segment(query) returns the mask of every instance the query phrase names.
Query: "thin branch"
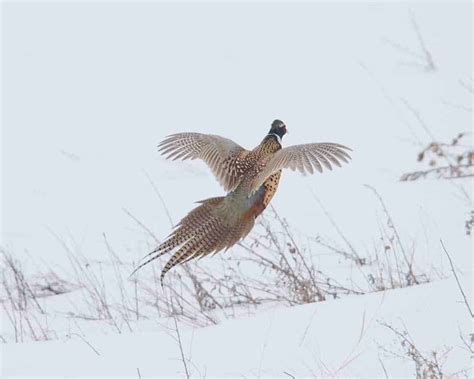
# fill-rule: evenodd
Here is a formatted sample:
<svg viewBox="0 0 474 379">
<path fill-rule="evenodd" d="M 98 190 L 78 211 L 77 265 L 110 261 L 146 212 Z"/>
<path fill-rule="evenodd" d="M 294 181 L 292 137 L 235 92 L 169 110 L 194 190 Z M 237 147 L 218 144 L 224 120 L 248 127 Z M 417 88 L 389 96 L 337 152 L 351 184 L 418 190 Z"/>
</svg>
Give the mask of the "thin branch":
<svg viewBox="0 0 474 379">
<path fill-rule="evenodd" d="M 402 252 L 402 254 L 408 267 L 410 271 L 410 274 L 414 276 L 411 270 L 412 269 L 412 265 L 410 261 L 408 260 L 406 252 L 404 246 L 398 233 L 398 231 L 388 210 L 381 196 L 375 188 L 369 185 L 365 184 L 364 186 L 372 191 L 378 199 L 389 222 L 389 224 L 392 228 L 393 230 L 399 246 Z"/>
<path fill-rule="evenodd" d="M 150 229 L 139 220 L 125 208 L 122 208 L 123 212 L 125 213 L 133 220 L 143 229 L 152 237 L 157 244 L 161 243 L 160 242 L 158 239 Z"/>
<path fill-rule="evenodd" d="M 389 377 L 384 364 L 380 357 L 378 357 L 378 359 L 384 372 L 384 375 L 386 379 L 390 378 Z"/>
<path fill-rule="evenodd" d="M 94 348 L 94 346 L 87 341 L 84 337 L 77 333 L 70 333 L 71 337 L 73 335 L 77 336 L 85 343 L 99 356 L 101 355 L 98 350 Z"/>
<path fill-rule="evenodd" d="M 171 226 L 172 228 L 174 225 L 174 223 L 172 219 L 171 215 L 167 206 L 161 194 L 157 188 L 155 184 L 148 173 L 145 170 L 144 172 L 153 189 L 160 201 L 166 213 L 168 219 Z"/>
<path fill-rule="evenodd" d="M 420 46 L 425 58 L 426 67 L 424 68 L 428 71 L 435 71 L 436 69 L 432 56 L 430 52 L 427 48 L 424 41 L 419 27 L 416 21 L 414 13 L 412 11 L 411 20 L 412 24 L 415 31 L 417 35 Z"/>
<path fill-rule="evenodd" d="M 425 178 L 431 174 L 436 174 L 438 179 L 449 179 L 447 180 L 467 178 L 474 176 L 474 172 L 462 172 L 461 169 L 470 170 L 474 170 L 474 166 L 470 164 L 461 164 L 453 166 L 452 165 L 446 166 L 442 166 L 420 171 L 406 173 L 401 176 L 400 181 L 412 181 L 416 180 L 420 178 Z"/>
<path fill-rule="evenodd" d="M 474 315 L 472 310 L 467 300 L 467 298 L 460 283 L 459 279 L 456 272 L 451 258 L 442 240 L 440 238 L 440 242 L 446 255 L 448 258 L 451 268 L 452 271 L 456 280 L 458 287 L 464 299 L 464 303 L 465 303 L 471 316 L 471 318 L 474 318 Z"/>
<path fill-rule="evenodd" d="M 189 379 L 190 377 L 187 366 L 182 345 L 182 343 L 178 326 L 177 320 L 175 315 L 173 315 L 173 318 L 175 326 L 175 331 L 177 336 L 179 348 L 180 349 L 181 359 L 182 360 L 186 375 L 186 379 L 187 377 Z"/>
</svg>

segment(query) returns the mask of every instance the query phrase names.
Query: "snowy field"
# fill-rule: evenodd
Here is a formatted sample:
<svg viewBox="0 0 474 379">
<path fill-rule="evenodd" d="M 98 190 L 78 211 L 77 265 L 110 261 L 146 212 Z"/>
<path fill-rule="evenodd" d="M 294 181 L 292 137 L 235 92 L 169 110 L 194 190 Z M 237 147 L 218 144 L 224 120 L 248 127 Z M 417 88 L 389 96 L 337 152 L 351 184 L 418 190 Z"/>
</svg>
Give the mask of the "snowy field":
<svg viewBox="0 0 474 379">
<path fill-rule="evenodd" d="M 471 377 L 474 342 L 472 327 L 473 142 L 472 137 L 472 4 L 468 2 L 422 3 L 126 3 L 29 3 L 3 2 L 2 9 L 2 133 L 0 299 L 1 377 Z M 321 175 L 307 176 L 284 171 L 278 193 L 250 236 L 230 251 L 173 269 L 161 290 L 158 275 L 167 257 L 128 277 L 141 258 L 168 235 L 172 226 L 201 200 L 224 193 L 203 162 L 169 162 L 159 155 L 156 145 L 168 134 L 185 131 L 219 134 L 251 149 L 261 141 L 275 118 L 284 120 L 290 132 L 283 140 L 285 146 L 308 142 L 337 142 L 353 148 L 351 163 Z"/>
</svg>

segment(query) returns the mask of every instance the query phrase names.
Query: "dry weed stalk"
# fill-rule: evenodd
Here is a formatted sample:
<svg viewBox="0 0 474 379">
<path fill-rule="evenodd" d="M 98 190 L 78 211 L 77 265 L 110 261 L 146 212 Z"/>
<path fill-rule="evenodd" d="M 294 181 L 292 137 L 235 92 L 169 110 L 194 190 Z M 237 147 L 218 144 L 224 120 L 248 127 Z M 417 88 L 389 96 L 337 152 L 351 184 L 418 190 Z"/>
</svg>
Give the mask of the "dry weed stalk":
<svg viewBox="0 0 474 379">
<path fill-rule="evenodd" d="M 337 229 L 344 248 L 325 242 L 321 238 L 309 239 L 303 243 L 301 237 L 297 237 L 290 225 L 272 206 L 248 238 L 229 254 L 221 253 L 212 260 L 212 266 L 207 266 L 206 261 L 190 262 L 170 272 L 162 290 L 159 278 L 159 269 L 166 257 L 157 259 L 156 265 L 150 265 L 150 271 L 141 272 L 127 280 L 133 266 L 133 262 L 124 262 L 104 234 L 104 260 L 90 260 L 72 238 L 69 242 L 51 231 L 52 234 L 65 251 L 70 263 L 68 291 L 75 288 L 73 301 L 65 294 L 71 308 L 66 313 L 82 334 L 80 324 L 90 321 L 101 321 L 120 334 L 124 329 L 134 331 L 137 320 L 172 318 L 193 326 L 203 326 L 217 324 L 223 319 L 237 317 L 243 314 L 253 314 L 258 308 L 273 304 L 294 305 L 322 301 L 350 294 L 360 295 L 369 292 L 409 286 L 427 281 L 426 277 L 415 273 L 413 251 L 409 252 L 404 245 L 388 210 L 380 195 L 372 188 L 380 202 L 386 218 L 386 225 L 381 226 L 380 246 L 375 246 L 375 254 L 371 256 L 359 253 L 332 218 L 332 223 Z M 34 293 L 18 267 L 11 261 L 6 266 L 12 275 L 14 285 L 3 286 L 11 303 L 2 303 L 4 310 L 14 327 L 17 340 L 27 338 L 39 339 L 49 335 L 49 330 L 42 325 L 37 325 L 29 312 L 23 312 L 20 319 L 15 311 L 20 306 L 24 308 L 27 301 L 35 305 Z M 349 279 L 326 274 L 334 267 L 319 259 L 324 255 L 328 256 L 331 265 L 340 255 L 358 268 Z M 128 212 L 129 216 L 151 237 L 150 244 L 157 241 L 151 230 Z M 45 290 L 41 292 L 62 293 L 61 287 L 46 285 Z M 54 282 L 65 283 L 55 274 Z"/>
<path fill-rule="evenodd" d="M 239 244 L 249 253 L 246 257 L 236 260 L 240 262 L 250 262 L 255 267 L 259 269 L 258 274 L 254 276 L 246 276 L 246 287 L 255 293 L 252 298 L 258 303 L 269 302 L 283 302 L 290 305 L 309 303 L 326 300 L 328 297 L 337 298 L 344 294 L 361 294 L 361 292 L 351 288 L 346 287 L 320 270 L 312 260 L 312 255 L 308 248 L 303 248 L 299 246 L 286 220 L 282 219 L 273 207 L 271 207 L 273 219 L 278 227 L 266 217 L 258 223 L 262 232 L 254 234 L 250 243 L 243 242 Z"/>
<path fill-rule="evenodd" d="M 415 16 L 412 11 L 410 19 L 412 26 L 414 32 L 415 32 L 419 46 L 419 49 L 412 49 L 405 46 L 400 43 L 387 38 L 384 39 L 384 42 L 391 46 L 395 49 L 403 53 L 406 58 L 410 58 L 410 60 L 399 64 L 405 66 L 421 68 L 426 72 L 433 72 L 437 70 L 433 57 L 426 45 L 420 28 L 416 20 Z"/>
<path fill-rule="evenodd" d="M 474 314 L 468 301 L 465 293 L 459 279 L 456 271 L 451 257 L 444 244 L 442 240 L 440 240 L 441 245 L 448 259 L 450 264 L 451 270 L 454 276 L 459 290 L 463 298 L 463 301 L 466 306 L 467 309 L 472 320 L 473 317 L 474 319 Z"/>
<path fill-rule="evenodd" d="M 468 179 L 474 177 L 474 147 L 471 141 L 465 139 L 471 138 L 471 133 L 461 132 L 448 143 L 437 142 L 433 135 L 418 113 L 407 104 L 405 105 L 412 111 L 425 131 L 432 141 L 418 154 L 417 162 L 426 162 L 429 168 L 403 174 L 400 179 L 402 181 L 414 181 L 427 178 L 442 179 L 447 180 L 458 188 L 465 199 L 470 211 L 469 216 L 464 225 L 466 235 L 470 236 L 474 225 L 474 210 L 472 210 L 472 193 L 463 186 L 463 179 Z"/>
<path fill-rule="evenodd" d="M 186 379 L 190 377 L 184 353 L 183 346 L 180 333 L 179 331 L 178 322 L 176 318 L 176 316 L 173 317 L 175 327 L 176 337 L 180 352 L 181 360 L 182 361 L 186 376 Z"/>
<path fill-rule="evenodd" d="M 425 379 L 425 378 L 434 379 L 441 379 L 446 376 L 443 372 L 443 366 L 451 349 L 444 348 L 442 352 L 437 351 L 423 352 L 417 346 L 406 329 L 400 330 L 397 329 L 391 325 L 380 321 L 381 325 L 393 332 L 398 339 L 403 350 L 403 355 L 394 351 L 390 351 L 383 347 L 379 348 L 389 354 L 400 358 L 404 358 L 408 357 L 415 365 L 415 374 L 416 378 Z"/>
<path fill-rule="evenodd" d="M 2 283 L 0 295 L 1 295 L 0 301 L 4 312 L 12 328 L 15 342 L 23 342 L 30 339 L 37 341 L 40 340 L 46 340 L 54 337 L 55 333 L 48 328 L 48 315 L 40 304 L 33 287 L 27 279 L 19 262 L 10 255 L 6 251 L 2 250 Z"/>
<path fill-rule="evenodd" d="M 438 142 L 434 141 L 428 144 L 418 155 L 417 162 L 423 162 L 428 164 L 429 168 L 421 170 L 403 174 L 400 181 L 412 181 L 426 178 L 447 179 L 460 179 L 474 176 L 474 146 L 468 143 L 466 145 L 464 142 L 469 133 L 460 133 L 448 143 Z"/>
<path fill-rule="evenodd" d="M 341 256 L 346 260 L 353 263 L 357 270 L 354 275 L 359 274 L 361 279 L 351 283 L 351 288 L 356 289 L 361 293 L 365 293 L 412 286 L 428 282 L 428 276 L 415 268 L 415 251 L 413 247 L 410 251 L 405 245 L 395 222 L 383 198 L 373 186 L 365 185 L 369 190 L 373 192 L 378 201 L 383 212 L 384 218 L 379 220 L 379 235 L 372 250 L 368 250 L 365 254 L 358 252 L 330 214 L 322 205 L 321 201 L 315 197 L 319 204 L 341 238 L 342 246 L 337 246 L 335 242 L 330 243 L 325 241 L 321 236 L 313 241 L 326 248 L 331 252 Z"/>
</svg>

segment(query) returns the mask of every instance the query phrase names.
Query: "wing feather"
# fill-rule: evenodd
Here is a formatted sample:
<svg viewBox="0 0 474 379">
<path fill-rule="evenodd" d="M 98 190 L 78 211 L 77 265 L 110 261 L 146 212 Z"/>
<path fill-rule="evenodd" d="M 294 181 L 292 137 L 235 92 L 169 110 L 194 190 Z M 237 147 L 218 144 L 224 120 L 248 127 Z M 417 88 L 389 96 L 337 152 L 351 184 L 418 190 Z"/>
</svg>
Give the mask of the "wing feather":
<svg viewBox="0 0 474 379">
<path fill-rule="evenodd" d="M 310 158 L 314 167 L 321 173 L 323 172 L 323 169 L 321 164 L 318 159 L 316 155 L 314 154 L 309 150 L 308 153 L 308 155 Z"/>
<path fill-rule="evenodd" d="M 249 152 L 231 140 L 220 136 L 197 133 L 178 133 L 166 137 L 159 145 L 159 151 L 168 159 L 178 160 L 199 159 L 203 160 L 209 167 L 217 179 L 226 191 L 231 191 L 237 186 L 242 177 L 243 173 L 237 170 L 236 163 L 245 157 Z"/>
<path fill-rule="evenodd" d="M 308 154 L 302 154 L 302 159 L 304 166 L 305 171 L 309 172 L 311 174 L 315 173 L 314 172 L 313 167 L 309 158 Z"/>
<path fill-rule="evenodd" d="M 332 170 L 332 167 L 330 163 L 326 158 L 326 157 L 323 152 L 324 151 L 319 151 L 315 150 L 313 153 L 317 156 L 318 161 L 322 163 L 328 170 Z"/>
<path fill-rule="evenodd" d="M 307 144 L 297 145 L 284 148 L 278 151 L 270 158 L 266 162 L 259 173 L 255 177 L 251 185 L 251 193 L 255 192 L 265 181 L 268 177 L 284 168 L 288 168 L 294 171 L 297 169 L 301 172 L 313 174 L 315 169 L 321 173 L 324 169 L 332 170 L 333 165 L 341 167 L 341 162 L 347 163 L 351 158 L 347 151 L 351 151 L 351 149 L 343 145 L 332 143 L 311 143 Z"/>
</svg>

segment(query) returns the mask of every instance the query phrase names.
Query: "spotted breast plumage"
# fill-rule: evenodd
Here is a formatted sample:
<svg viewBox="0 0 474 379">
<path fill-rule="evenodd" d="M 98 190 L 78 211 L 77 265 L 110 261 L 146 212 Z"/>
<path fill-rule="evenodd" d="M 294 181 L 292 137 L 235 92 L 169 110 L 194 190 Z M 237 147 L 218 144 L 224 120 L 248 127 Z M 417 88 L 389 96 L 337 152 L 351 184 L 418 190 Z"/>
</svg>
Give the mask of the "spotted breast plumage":
<svg viewBox="0 0 474 379">
<path fill-rule="evenodd" d="M 331 170 L 333 165 L 339 166 L 350 159 L 348 152 L 351 148 L 335 143 L 310 143 L 282 148 L 282 138 L 287 132 L 287 127 L 281 120 L 274 120 L 269 131 L 260 144 L 251 151 L 243 148 L 231 140 L 219 136 L 196 133 L 181 133 L 170 135 L 159 144 L 159 151 L 168 158 L 175 160 L 200 159 L 204 161 L 227 192 L 226 196 L 209 198 L 198 202 L 199 206 L 187 214 L 176 226 L 168 238 L 147 256 L 147 260 L 136 268 L 134 272 L 164 254 L 174 252 L 161 272 L 161 282 L 169 270 L 179 264 L 229 248 L 245 237 L 252 229 L 256 219 L 265 209 L 272 199 L 278 187 L 282 169 L 288 168 L 313 174 L 315 170 L 322 172 L 324 167 Z"/>
</svg>

